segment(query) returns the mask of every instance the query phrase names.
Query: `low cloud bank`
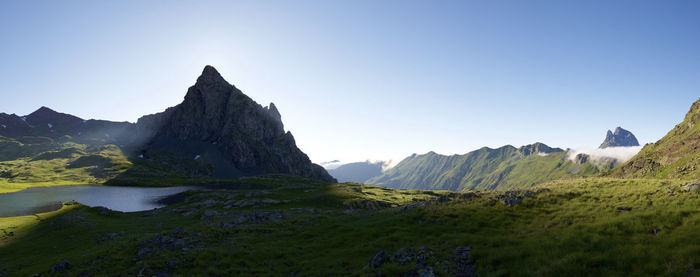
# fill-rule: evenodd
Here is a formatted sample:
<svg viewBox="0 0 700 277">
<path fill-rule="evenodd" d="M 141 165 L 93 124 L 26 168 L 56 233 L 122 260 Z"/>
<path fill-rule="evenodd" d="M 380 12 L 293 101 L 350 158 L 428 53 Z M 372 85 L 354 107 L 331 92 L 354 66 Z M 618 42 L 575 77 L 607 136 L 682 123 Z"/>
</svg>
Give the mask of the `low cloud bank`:
<svg viewBox="0 0 700 277">
<path fill-rule="evenodd" d="M 322 162 L 319 164 L 327 170 L 334 169 L 339 167 L 345 163 L 340 162 L 342 161 L 336 160 L 332 160 L 334 161 L 330 161 Z"/>
<path fill-rule="evenodd" d="M 641 150 L 644 146 L 632 146 L 628 147 L 610 147 L 602 149 L 588 149 L 584 148 L 574 149 L 567 149 L 567 159 L 575 161 L 577 155 L 584 154 L 589 156 L 589 161 L 597 165 L 610 161 L 611 159 L 615 160 L 616 164 L 621 164 L 629 160 Z"/>
</svg>

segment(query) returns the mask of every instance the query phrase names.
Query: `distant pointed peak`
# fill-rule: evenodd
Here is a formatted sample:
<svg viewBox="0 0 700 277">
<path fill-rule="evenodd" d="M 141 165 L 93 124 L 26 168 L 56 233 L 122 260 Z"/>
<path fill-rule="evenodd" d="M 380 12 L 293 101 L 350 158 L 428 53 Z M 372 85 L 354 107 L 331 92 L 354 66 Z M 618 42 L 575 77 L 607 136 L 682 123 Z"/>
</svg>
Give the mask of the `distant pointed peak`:
<svg viewBox="0 0 700 277">
<path fill-rule="evenodd" d="M 45 106 L 41 106 L 40 108 L 35 111 L 36 112 L 57 112 L 52 109 Z"/>
<path fill-rule="evenodd" d="M 229 84 L 214 67 L 210 65 L 206 65 L 203 70 L 201 75 L 199 76 L 197 80 L 197 84 L 205 84 L 209 85 L 213 84 L 222 83 Z"/>
<path fill-rule="evenodd" d="M 626 130 L 621 127 L 618 126 L 618 128 L 617 126 L 614 132 L 614 134 L 617 134 L 615 135 L 622 133 L 626 133 L 630 132 Z"/>
<path fill-rule="evenodd" d="M 276 107 L 274 103 L 271 102 L 268 107 L 265 108 L 268 110 L 268 111 L 274 118 L 282 120 L 281 119 L 281 115 Z"/>
<path fill-rule="evenodd" d="M 45 106 L 40 107 L 40 108 L 28 115 L 27 116 L 45 115 L 49 115 L 60 114 L 54 110 L 49 108 Z"/>
<path fill-rule="evenodd" d="M 606 137 L 602 144 L 598 147 L 601 148 L 624 146 L 640 146 L 635 136 L 629 131 L 622 128 L 622 127 L 617 126 L 613 132 L 610 130 L 607 131 Z"/>
<path fill-rule="evenodd" d="M 210 65 L 206 65 L 203 70 L 202 75 L 216 75 L 220 76 L 219 72 L 212 66 Z"/>
</svg>

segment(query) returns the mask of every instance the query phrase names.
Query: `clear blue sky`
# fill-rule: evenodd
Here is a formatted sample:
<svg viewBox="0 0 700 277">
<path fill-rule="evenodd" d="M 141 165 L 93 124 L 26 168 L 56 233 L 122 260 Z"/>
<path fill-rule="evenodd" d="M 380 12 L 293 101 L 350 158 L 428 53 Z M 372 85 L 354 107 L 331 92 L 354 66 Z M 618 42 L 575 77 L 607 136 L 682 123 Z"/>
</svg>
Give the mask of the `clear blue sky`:
<svg viewBox="0 0 700 277">
<path fill-rule="evenodd" d="M 700 94 L 700 1 L 356 1 L 1 1 L 0 6 L 0 112 L 27 114 L 43 105 L 85 118 L 134 121 L 141 115 L 158 112 L 179 103 L 206 64 L 214 65 L 225 78 L 264 106 L 273 101 L 281 111 L 286 128 L 294 134 L 298 144 L 316 163 L 336 159 L 347 161 L 396 158 L 432 150 L 445 154 L 464 153 L 483 146 L 522 145 L 539 141 L 558 147 L 595 147 L 603 140 L 606 130 L 621 126 L 634 132 L 642 143 L 655 141 L 677 124 Z"/>
</svg>

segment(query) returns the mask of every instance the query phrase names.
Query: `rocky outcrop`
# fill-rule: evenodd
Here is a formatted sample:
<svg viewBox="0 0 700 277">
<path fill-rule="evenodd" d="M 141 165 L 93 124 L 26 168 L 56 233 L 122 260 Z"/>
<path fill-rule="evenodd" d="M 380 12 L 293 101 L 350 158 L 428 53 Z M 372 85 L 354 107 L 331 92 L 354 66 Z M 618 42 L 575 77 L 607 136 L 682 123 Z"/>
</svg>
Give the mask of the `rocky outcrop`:
<svg viewBox="0 0 700 277">
<path fill-rule="evenodd" d="M 391 267 L 394 269 L 393 274 L 399 274 L 396 276 L 438 276 L 438 273 L 443 273 L 449 276 L 476 276 L 473 263 L 470 259 L 471 247 L 466 246 L 464 247 L 459 247 L 447 253 L 440 253 L 428 247 L 406 248 L 402 248 L 393 253 L 388 253 L 384 251 L 380 251 L 373 256 L 366 267 L 367 271 L 367 276 L 383 276 L 381 273 L 382 268 Z"/>
<path fill-rule="evenodd" d="M 620 127 L 617 127 L 614 132 L 608 130 L 604 142 L 598 147 L 601 148 L 626 146 L 639 146 L 639 143 L 635 136 L 630 132 Z"/>
<path fill-rule="evenodd" d="M 212 166 L 214 177 L 229 178 L 270 173 L 288 174 L 318 179 L 331 182 L 335 180 L 320 166 L 313 164 L 305 154 L 297 148 L 294 138 L 290 132 L 285 132 L 280 113 L 274 104 L 264 107 L 258 104 L 224 79 L 212 66 L 206 66 L 194 85 L 190 87 L 182 103 L 161 113 L 140 118 L 136 127 L 147 142 L 140 152 L 147 156 L 151 152 L 166 153 L 184 160 L 192 160 Z"/>
</svg>

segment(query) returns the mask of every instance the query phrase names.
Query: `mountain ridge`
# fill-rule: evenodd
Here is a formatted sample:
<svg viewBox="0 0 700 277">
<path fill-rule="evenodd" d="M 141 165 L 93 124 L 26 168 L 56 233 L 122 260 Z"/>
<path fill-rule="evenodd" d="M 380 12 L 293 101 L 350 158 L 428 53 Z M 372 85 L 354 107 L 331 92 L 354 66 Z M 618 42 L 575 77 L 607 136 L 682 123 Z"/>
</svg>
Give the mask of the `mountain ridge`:
<svg viewBox="0 0 700 277">
<path fill-rule="evenodd" d="M 540 142 L 517 148 L 511 145 L 507 145 L 497 148 L 484 147 L 461 155 L 456 154 L 449 156 L 438 154 L 432 151 L 422 155 L 414 154 L 404 159 L 400 163 L 378 176 L 367 181 L 368 184 L 401 189 L 420 189 L 460 191 L 466 189 L 484 189 L 489 190 L 528 187 L 537 183 L 563 177 L 589 176 L 598 172 L 596 167 L 588 163 L 579 166 L 566 158 L 566 152 L 560 148 L 552 148 Z"/>
<path fill-rule="evenodd" d="M 637 155 L 610 173 L 609 176 L 627 178 L 668 178 L 691 179 L 700 179 L 700 98 L 692 104 L 682 122 L 678 124 L 672 129 L 662 138 L 654 143 L 646 144 Z"/>
<path fill-rule="evenodd" d="M 286 174 L 317 179 L 329 182 L 336 181 L 321 166 L 313 164 L 307 156 L 296 145 L 293 135 L 289 131 L 285 132 L 279 111 L 273 103 L 263 107 L 225 80 L 214 67 L 206 65 L 195 83 L 188 89 L 182 102 L 161 112 L 143 116 L 135 123 L 100 120 L 87 120 L 68 114 L 58 112 L 44 106 L 25 116 L 0 113 L 0 138 L 5 138 L 0 145 L 0 154 L 5 153 L 10 158 L 28 157 L 30 163 L 33 156 L 45 151 L 63 151 L 73 143 L 81 144 L 84 149 L 106 146 L 112 144 L 119 148 L 121 156 L 129 157 L 134 166 L 108 181 L 118 184 L 136 184 L 146 179 L 152 179 L 174 174 L 188 178 L 201 175 L 217 178 L 233 178 L 265 174 Z M 29 148 L 29 144 L 21 143 L 26 138 L 38 138 L 42 146 Z M 69 153 L 85 153 L 81 150 Z"/>
</svg>

